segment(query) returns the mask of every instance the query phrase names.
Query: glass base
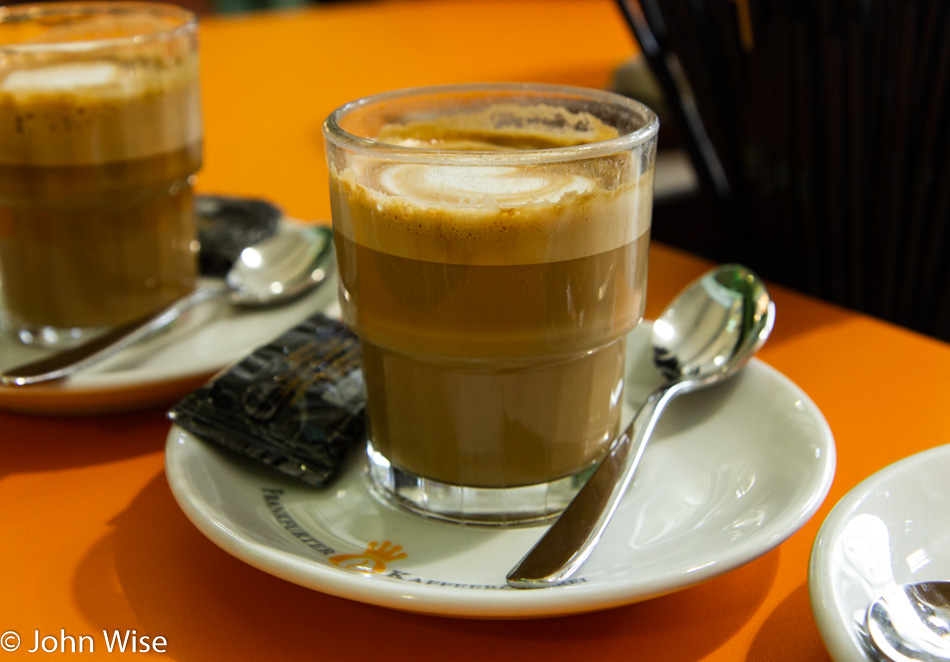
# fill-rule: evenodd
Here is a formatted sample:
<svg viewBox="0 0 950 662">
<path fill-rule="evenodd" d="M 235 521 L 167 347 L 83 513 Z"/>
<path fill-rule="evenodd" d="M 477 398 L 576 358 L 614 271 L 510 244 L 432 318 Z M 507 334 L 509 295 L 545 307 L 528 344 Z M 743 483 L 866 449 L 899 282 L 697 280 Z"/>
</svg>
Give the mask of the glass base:
<svg viewBox="0 0 950 662">
<path fill-rule="evenodd" d="M 546 483 L 505 488 L 470 487 L 448 484 L 414 475 L 392 465 L 369 441 L 367 445 L 368 475 L 371 490 L 378 499 L 418 515 L 457 524 L 499 527 L 523 526 L 546 522 L 558 516 L 573 498 L 595 467 Z"/>
<path fill-rule="evenodd" d="M 99 327 L 89 328 L 83 327 L 61 328 L 49 326 L 36 326 L 20 324 L 15 324 L 4 319 L 0 319 L 0 331 L 11 335 L 24 345 L 55 349 L 67 349 L 75 347 L 102 333 L 104 329 Z"/>
</svg>

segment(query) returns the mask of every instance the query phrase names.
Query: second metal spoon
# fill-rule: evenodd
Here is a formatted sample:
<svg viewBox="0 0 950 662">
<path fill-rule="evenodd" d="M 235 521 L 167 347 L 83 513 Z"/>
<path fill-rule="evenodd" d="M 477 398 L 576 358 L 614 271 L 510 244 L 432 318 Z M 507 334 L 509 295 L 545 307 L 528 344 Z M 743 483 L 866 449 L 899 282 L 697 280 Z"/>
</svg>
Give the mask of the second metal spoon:
<svg viewBox="0 0 950 662">
<path fill-rule="evenodd" d="M 866 614 L 866 627 L 869 638 L 876 651 L 886 659 L 896 662 L 922 661 L 927 662 L 950 662 L 950 581 L 933 581 L 892 586 L 870 605 Z"/>
<path fill-rule="evenodd" d="M 227 296 L 234 306 L 261 308 L 282 304 L 299 296 L 322 283 L 331 272 L 332 234 L 328 227 L 310 227 L 297 229 L 284 229 L 264 241 L 244 249 L 224 280 L 201 286 L 158 313 L 127 323 L 72 349 L 65 350 L 44 358 L 0 372 L 0 385 L 25 386 L 63 378 L 96 364 L 169 324 L 191 308 L 215 298 Z"/>
<path fill-rule="evenodd" d="M 763 282 L 751 270 L 739 265 L 723 265 L 709 272 L 689 286 L 666 309 L 653 325 L 654 362 L 669 381 L 649 395 L 630 425 L 613 445 L 596 470 L 556 521 L 507 577 L 507 584 L 514 588 L 537 588 L 560 584 L 570 578 L 587 558 L 603 534 L 621 499 L 631 483 L 649 437 L 666 405 L 679 395 L 715 384 L 735 374 L 768 338 L 774 322 L 774 305 Z"/>
</svg>

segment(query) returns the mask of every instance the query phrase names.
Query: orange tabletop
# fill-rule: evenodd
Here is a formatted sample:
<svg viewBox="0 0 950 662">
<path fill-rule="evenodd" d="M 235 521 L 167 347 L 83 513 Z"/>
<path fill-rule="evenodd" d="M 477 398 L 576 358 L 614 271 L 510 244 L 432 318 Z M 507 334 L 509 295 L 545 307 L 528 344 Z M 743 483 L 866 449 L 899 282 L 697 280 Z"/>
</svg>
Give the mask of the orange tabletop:
<svg viewBox="0 0 950 662">
<path fill-rule="evenodd" d="M 947 414 L 950 346 L 774 286 L 778 317 L 775 333 L 759 356 L 803 388 L 822 410 L 835 435 L 838 451 L 837 475 L 828 498 L 815 517 L 777 549 L 721 577 L 671 595 L 599 613 L 530 621 L 471 621 L 407 614 L 333 597 L 288 583 L 237 561 L 203 537 L 177 507 L 164 477 L 163 450 L 169 427 L 164 407 L 112 415 L 46 417 L 0 412 L 0 632 L 17 631 L 25 641 L 19 653 L 0 653 L 0 659 L 24 658 L 36 630 L 53 636 L 128 629 L 167 641 L 165 656 L 177 660 L 325 659 L 339 661 L 444 659 L 459 660 L 827 660 L 808 602 L 807 562 L 819 525 L 835 502 L 864 478 L 904 456 L 950 441 L 950 418 Z M 353 98 L 392 88 L 439 83 L 491 80 L 526 80 L 606 87 L 613 69 L 636 48 L 613 4 L 607 0 L 394 0 L 330 5 L 301 10 L 205 19 L 201 31 L 208 159 L 200 180 L 201 190 L 263 196 L 280 202 L 291 215 L 306 220 L 327 220 L 329 208 L 320 124 L 331 109 Z M 660 245 L 652 246 L 648 316 L 655 316 L 676 291 L 709 266 L 702 260 Z M 88 657 L 111 655 L 100 645 Z"/>
</svg>

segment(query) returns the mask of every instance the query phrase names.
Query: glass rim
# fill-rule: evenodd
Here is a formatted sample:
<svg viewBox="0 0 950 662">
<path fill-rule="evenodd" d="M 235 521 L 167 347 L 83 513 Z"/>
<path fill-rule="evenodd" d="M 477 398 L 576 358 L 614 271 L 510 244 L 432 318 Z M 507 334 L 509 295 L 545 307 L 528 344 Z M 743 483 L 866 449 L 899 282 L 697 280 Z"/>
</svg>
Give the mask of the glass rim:
<svg viewBox="0 0 950 662">
<path fill-rule="evenodd" d="M 151 32 L 115 37 L 74 41 L 38 41 L 27 43 L 0 43 L 0 55 L 7 55 L 54 51 L 71 52 L 89 51 L 131 43 L 142 44 L 177 38 L 181 35 L 197 31 L 198 18 L 194 13 L 180 6 L 168 3 L 133 0 L 79 0 L 62 2 L 40 2 L 28 4 L 0 6 L 0 24 L 32 20 L 48 16 L 78 17 L 115 14 L 147 13 L 178 20 L 176 24 L 157 29 Z"/>
<path fill-rule="evenodd" d="M 653 139 L 659 131 L 659 120 L 655 112 L 643 103 L 616 93 L 584 87 L 541 83 L 470 83 L 466 84 L 425 86 L 401 89 L 367 96 L 347 103 L 333 111 L 324 121 L 323 132 L 326 139 L 334 145 L 356 153 L 407 162 L 429 164 L 443 163 L 449 157 L 453 163 L 489 165 L 562 162 L 597 157 L 630 150 Z M 498 151 L 457 150 L 396 145 L 358 136 L 343 129 L 340 125 L 342 118 L 354 111 L 384 102 L 400 99 L 458 93 L 470 93 L 477 91 L 508 93 L 536 93 L 539 97 L 588 99 L 623 108 L 644 118 L 644 125 L 638 129 L 610 139 L 564 147 Z"/>
</svg>

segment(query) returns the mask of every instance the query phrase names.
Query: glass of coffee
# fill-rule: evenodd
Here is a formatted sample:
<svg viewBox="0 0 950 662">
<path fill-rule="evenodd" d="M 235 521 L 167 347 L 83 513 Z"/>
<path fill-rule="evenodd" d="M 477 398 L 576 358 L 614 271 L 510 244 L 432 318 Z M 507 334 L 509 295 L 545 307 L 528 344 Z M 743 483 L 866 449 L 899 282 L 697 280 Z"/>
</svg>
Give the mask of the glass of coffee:
<svg viewBox="0 0 950 662">
<path fill-rule="evenodd" d="M 197 255 L 192 199 L 193 176 L 200 169 L 202 133 L 198 67 L 197 22 L 194 15 L 176 6 L 130 2 L 76 2 L 0 7 L 0 325 L 26 343 L 63 347 L 163 307 L 195 287 Z"/>
<path fill-rule="evenodd" d="M 557 86 L 496 84 L 437 87 L 386 93 L 350 103 L 333 112 L 324 124 L 343 318 L 360 338 L 369 422 L 368 469 L 372 490 L 382 498 L 429 517 L 465 523 L 496 525 L 524 524 L 554 517 L 565 507 L 618 432 L 621 416 L 626 336 L 643 315 L 658 120 L 653 112 L 636 101 L 606 92 Z"/>
</svg>

